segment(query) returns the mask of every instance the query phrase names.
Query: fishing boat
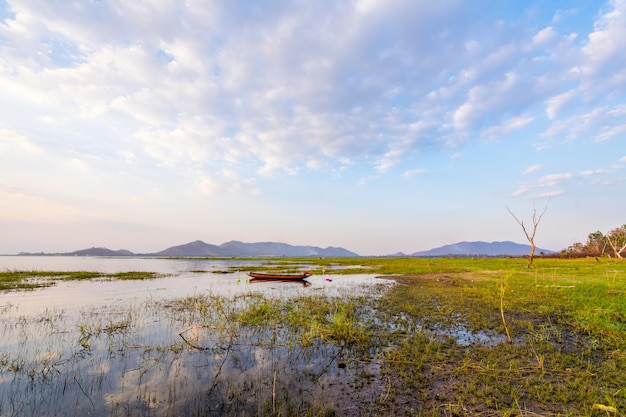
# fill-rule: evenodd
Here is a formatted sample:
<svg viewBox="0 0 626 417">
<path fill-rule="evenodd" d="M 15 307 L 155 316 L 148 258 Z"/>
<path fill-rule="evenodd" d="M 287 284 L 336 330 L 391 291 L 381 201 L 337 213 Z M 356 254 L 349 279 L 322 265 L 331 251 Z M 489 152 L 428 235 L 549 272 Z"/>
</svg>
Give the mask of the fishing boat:
<svg viewBox="0 0 626 417">
<path fill-rule="evenodd" d="M 248 275 L 252 278 L 256 280 L 263 280 L 286 281 L 301 281 L 312 275 L 308 271 L 304 271 L 299 274 L 285 274 L 265 273 L 249 272 Z"/>
</svg>

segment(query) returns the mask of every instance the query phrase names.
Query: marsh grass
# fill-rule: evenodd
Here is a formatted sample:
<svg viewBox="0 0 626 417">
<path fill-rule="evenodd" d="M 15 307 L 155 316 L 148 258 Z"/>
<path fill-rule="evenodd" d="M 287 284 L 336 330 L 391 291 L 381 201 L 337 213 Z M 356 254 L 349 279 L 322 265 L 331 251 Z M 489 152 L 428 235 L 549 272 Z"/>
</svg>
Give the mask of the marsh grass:
<svg viewBox="0 0 626 417">
<path fill-rule="evenodd" d="M 319 293 L 282 297 L 253 292 L 225 297 L 206 293 L 131 306 L 81 312 L 78 318 L 62 311 L 47 311 L 36 317 L 21 317 L 11 305 L 2 306 L 0 318 L 5 337 L 12 339 L 11 349 L 0 353 L 0 415 L 41 415 L 71 409 L 74 415 L 116 416 L 219 415 L 285 416 L 388 415 L 449 416 L 459 415 L 586 416 L 626 415 L 626 264 L 616 261 L 537 259 L 529 270 L 524 259 L 412 259 L 360 258 L 323 260 L 289 259 L 273 265 L 281 270 L 304 268 L 335 275 L 333 283 L 352 270 L 391 276 L 398 284 L 367 295 L 330 296 Z M 60 280 L 64 275 L 45 275 L 24 277 L 29 279 Z"/>
<path fill-rule="evenodd" d="M 535 259 L 535 269 L 530 271 L 520 266 L 520 260 L 450 260 L 450 270 L 443 268 L 445 261 L 437 260 L 437 265 L 416 261 L 431 270 L 398 278 L 402 285 L 392 289 L 381 308 L 403 318 L 409 334 L 388 356 L 390 372 L 404 380 L 405 392 L 398 388 L 398 396 L 407 396 L 407 388 L 421 392 L 416 405 L 422 415 L 468 414 L 495 415 L 603 415 L 607 408 L 622 416 L 626 411 L 626 300 L 622 295 L 626 289 L 626 264 L 616 261 Z M 493 335 L 491 341 L 461 344 L 455 334 L 460 325 L 461 329 Z M 501 342 L 509 327 L 512 343 Z"/>
<path fill-rule="evenodd" d="M 247 293 L 229 299 L 225 297 L 210 295 L 198 295 L 169 301 L 164 305 L 174 313 L 177 319 L 189 325 L 204 326 L 215 332 L 221 331 L 230 334 L 241 334 L 250 329 L 254 329 L 257 344 L 266 345 L 280 342 L 284 345 L 293 347 L 312 346 L 316 340 L 332 343 L 347 348 L 371 346 L 371 339 L 378 336 L 372 330 L 378 326 L 374 321 L 374 315 L 367 315 L 374 307 L 373 300 L 363 297 L 327 297 L 322 295 L 304 296 L 285 298 L 268 297 L 257 293 Z"/>
<path fill-rule="evenodd" d="M 130 271 L 128 272 L 106 273 L 87 271 L 72 271 L 68 272 L 58 271 L 40 271 L 36 270 L 26 271 L 19 270 L 17 271 L 0 271 L 0 291 L 13 290 L 26 290 L 47 287 L 54 285 L 58 281 L 72 281 L 102 279 L 135 280 L 139 280 L 159 278 L 165 275 L 153 272 Z"/>
</svg>

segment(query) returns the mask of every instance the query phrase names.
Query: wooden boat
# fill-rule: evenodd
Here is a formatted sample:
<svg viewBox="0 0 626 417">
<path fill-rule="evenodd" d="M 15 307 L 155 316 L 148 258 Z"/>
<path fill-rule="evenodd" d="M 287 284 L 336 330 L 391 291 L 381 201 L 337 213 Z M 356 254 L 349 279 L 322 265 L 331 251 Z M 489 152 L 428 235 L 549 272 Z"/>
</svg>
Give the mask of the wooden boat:
<svg viewBox="0 0 626 417">
<path fill-rule="evenodd" d="M 308 271 L 304 271 L 300 274 L 283 274 L 265 273 L 249 272 L 248 275 L 252 278 L 256 280 L 263 280 L 286 281 L 301 281 L 312 275 Z"/>
</svg>

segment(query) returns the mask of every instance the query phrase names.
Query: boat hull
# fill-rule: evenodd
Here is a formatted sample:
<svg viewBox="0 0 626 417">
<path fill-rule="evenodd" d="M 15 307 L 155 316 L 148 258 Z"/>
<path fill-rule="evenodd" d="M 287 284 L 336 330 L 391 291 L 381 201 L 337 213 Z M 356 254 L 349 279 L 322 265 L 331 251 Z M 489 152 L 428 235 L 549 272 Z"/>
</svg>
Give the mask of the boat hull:
<svg viewBox="0 0 626 417">
<path fill-rule="evenodd" d="M 300 274 L 273 274 L 263 273 L 249 272 L 248 275 L 252 278 L 256 280 L 261 280 L 284 281 L 301 281 L 312 275 L 307 272 Z"/>
</svg>

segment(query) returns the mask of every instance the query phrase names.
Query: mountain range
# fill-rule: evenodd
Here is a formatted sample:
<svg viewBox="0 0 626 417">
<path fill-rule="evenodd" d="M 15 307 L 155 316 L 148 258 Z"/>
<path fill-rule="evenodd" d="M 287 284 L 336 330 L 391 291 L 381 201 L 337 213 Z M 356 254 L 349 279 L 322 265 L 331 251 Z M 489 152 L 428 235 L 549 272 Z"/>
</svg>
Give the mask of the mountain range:
<svg viewBox="0 0 626 417">
<path fill-rule="evenodd" d="M 295 246 L 284 243 L 272 242 L 264 242 L 248 243 L 237 241 L 231 241 L 218 245 L 208 244 L 200 240 L 167 248 L 159 252 L 139 254 L 124 249 L 120 250 L 113 250 L 106 248 L 96 247 L 63 253 L 22 253 L 18 255 L 52 255 L 75 256 L 144 256 L 167 257 L 305 257 L 360 257 L 356 253 L 340 247 L 332 247 L 322 248 L 314 246 Z M 530 251 L 530 246 L 509 241 L 501 242 L 460 242 L 410 254 L 399 253 L 386 256 L 419 257 L 474 256 L 521 256 L 528 255 Z M 546 249 L 536 248 L 536 254 L 555 252 Z"/>
<path fill-rule="evenodd" d="M 199 240 L 188 243 L 170 247 L 161 251 L 153 253 L 134 253 L 128 250 L 113 250 L 101 247 L 96 247 L 63 253 L 22 253 L 18 255 L 47 255 L 70 256 L 144 256 L 167 257 L 287 257 L 358 257 L 359 255 L 343 248 L 337 247 L 322 248 L 314 246 L 295 246 L 283 243 L 269 242 L 246 243 L 238 241 L 231 241 L 218 245 L 208 244 Z"/>
<path fill-rule="evenodd" d="M 199 240 L 185 244 L 171 247 L 162 251 L 152 254 L 157 256 L 172 257 L 186 256 L 203 257 L 253 257 L 257 256 L 266 257 L 356 257 L 360 255 L 343 248 L 333 247 L 322 248 L 313 246 L 293 246 L 285 243 L 267 242 L 246 243 L 238 241 L 232 241 L 217 245 L 208 244 L 202 241 Z"/>
<path fill-rule="evenodd" d="M 528 255 L 531 249 L 530 245 L 516 243 L 511 241 L 495 242 L 489 242 L 475 241 L 473 242 L 460 242 L 443 246 L 425 251 L 416 252 L 406 256 L 413 257 L 434 257 L 457 256 L 521 256 Z M 539 254 L 543 253 L 545 254 L 554 253 L 553 251 L 539 248 L 536 248 L 534 253 Z"/>
</svg>

